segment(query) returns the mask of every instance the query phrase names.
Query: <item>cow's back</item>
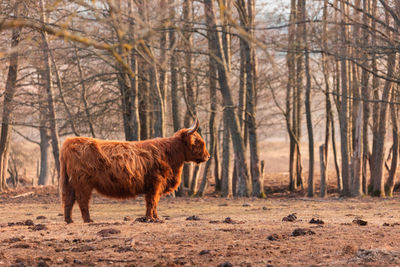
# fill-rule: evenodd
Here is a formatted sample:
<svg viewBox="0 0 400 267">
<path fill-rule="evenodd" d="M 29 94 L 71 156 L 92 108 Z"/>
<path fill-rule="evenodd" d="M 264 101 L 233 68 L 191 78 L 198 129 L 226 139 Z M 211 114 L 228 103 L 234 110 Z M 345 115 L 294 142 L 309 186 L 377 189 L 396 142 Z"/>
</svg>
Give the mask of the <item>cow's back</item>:
<svg viewBox="0 0 400 267">
<path fill-rule="evenodd" d="M 154 167 L 154 157 L 153 152 L 136 145 L 134 142 L 109 141 L 83 137 L 67 138 L 61 149 L 61 160 L 65 162 L 67 172 L 71 182 L 75 186 L 77 190 L 83 185 L 89 185 L 101 193 L 108 196 L 119 198 L 124 198 L 133 197 L 145 190 L 145 177 Z"/>
</svg>

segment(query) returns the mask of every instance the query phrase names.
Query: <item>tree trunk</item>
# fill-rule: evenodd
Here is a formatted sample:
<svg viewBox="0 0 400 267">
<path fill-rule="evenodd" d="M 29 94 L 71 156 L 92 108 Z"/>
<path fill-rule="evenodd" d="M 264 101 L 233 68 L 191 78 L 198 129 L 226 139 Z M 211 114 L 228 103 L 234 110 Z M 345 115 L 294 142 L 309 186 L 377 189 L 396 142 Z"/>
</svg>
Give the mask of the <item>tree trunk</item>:
<svg viewBox="0 0 400 267">
<path fill-rule="evenodd" d="M 20 28 L 15 28 L 12 30 L 11 45 L 11 50 L 13 51 L 10 55 L 10 60 L 4 96 L 3 109 L 1 129 L 0 144 L 0 191 L 7 190 L 6 178 L 7 174 L 9 153 L 11 133 L 12 129 L 12 115 L 14 107 L 13 100 L 16 89 L 16 84 L 18 72 L 18 53 L 16 49 L 19 43 L 20 39 Z M 15 16 L 18 12 L 18 5 L 15 5 Z"/>
<path fill-rule="evenodd" d="M 129 104 L 130 120 L 130 125 L 132 125 L 131 136 L 133 140 L 139 140 L 140 136 L 139 108 L 138 97 L 139 93 L 138 80 L 138 66 L 137 53 L 136 49 L 132 49 L 130 53 L 130 66 L 131 70 L 134 75 L 130 77 L 130 86 L 129 95 L 130 99 Z M 134 33 L 135 35 L 135 24 L 133 8 L 134 8 L 134 4 L 133 0 L 129 0 L 128 5 L 129 27 L 128 31 L 129 33 L 129 40 L 132 45 L 135 39 Z"/>
<path fill-rule="evenodd" d="M 138 84 L 138 88 L 141 88 L 138 91 L 138 99 L 140 132 L 140 140 L 145 140 L 150 138 L 150 112 L 151 108 L 150 97 L 149 81 L 153 79 L 148 76 L 150 72 L 148 69 L 152 67 L 142 57 L 137 59 L 138 69 L 138 78 L 139 76 Z M 141 0 L 136 1 L 136 2 L 142 22 L 148 22 L 148 2 Z M 146 38 L 145 42 L 149 41 Z"/>
<path fill-rule="evenodd" d="M 224 112 L 223 116 L 224 124 L 223 138 L 222 145 L 223 143 L 222 152 L 221 176 L 222 184 L 222 196 L 225 197 L 229 197 L 233 195 L 233 191 L 232 176 L 230 172 L 230 164 L 231 160 L 230 151 L 230 137 L 226 113 Z"/>
<path fill-rule="evenodd" d="M 180 111 L 179 109 L 178 86 L 178 82 L 177 63 L 178 57 L 175 48 L 177 42 L 176 39 L 176 32 L 174 28 L 170 26 L 169 31 L 169 47 L 171 51 L 170 66 L 170 70 L 171 74 L 170 77 L 171 99 L 171 109 L 173 126 L 174 132 L 178 131 L 181 127 L 181 124 L 179 115 Z M 171 24 L 175 19 L 175 0 L 170 0 L 170 18 Z"/>
<path fill-rule="evenodd" d="M 241 20 L 241 24 L 247 34 L 246 36 L 241 36 L 241 40 L 240 42 L 242 51 L 241 51 L 240 55 L 245 57 L 244 64 L 240 65 L 246 69 L 244 74 L 246 78 L 245 82 L 246 92 L 245 98 L 246 100 L 246 122 L 245 126 L 248 131 L 248 137 L 250 152 L 250 166 L 252 181 L 252 196 L 259 196 L 263 195 L 263 188 L 260 177 L 259 157 L 256 126 L 256 79 L 257 81 L 256 72 L 255 49 L 252 43 L 254 36 L 254 30 L 255 22 L 254 24 L 255 0 L 248 0 L 246 6 L 244 1 L 237 1 L 237 7 Z M 242 114 L 240 110 L 238 114 Z"/>
<path fill-rule="evenodd" d="M 395 176 L 397 170 L 399 151 L 400 145 L 399 147 L 399 143 L 398 118 L 398 107 L 394 104 L 390 104 L 390 110 L 392 126 L 392 136 L 393 140 L 392 151 L 392 159 L 388 177 L 387 181 L 385 185 L 385 190 L 386 196 L 392 197 L 395 183 Z M 391 102 L 394 102 L 395 100 L 394 92 L 392 92 L 392 98 Z M 398 97 L 395 98 L 398 99 Z"/>
<path fill-rule="evenodd" d="M 362 138 L 363 145 L 362 168 L 362 184 L 363 194 L 368 194 L 367 189 L 367 165 L 369 153 L 369 138 L 368 134 L 370 111 L 370 105 L 369 100 L 370 96 L 370 92 L 368 84 L 369 77 L 368 73 L 366 69 L 364 69 L 368 67 L 368 60 L 369 58 L 362 48 L 361 54 L 364 59 L 362 62 L 363 67 L 361 71 L 361 87 L 363 111 L 363 115 Z M 362 41 L 362 47 L 368 47 L 368 32 L 369 20 L 367 16 L 368 9 L 370 0 L 363 0 L 363 10 Z"/>
<path fill-rule="evenodd" d="M 326 197 L 327 195 L 327 159 L 326 154 L 327 156 L 326 149 L 326 144 L 322 144 L 324 145 L 320 145 L 319 149 L 320 161 L 320 192 L 319 196 L 322 198 Z"/>
<path fill-rule="evenodd" d="M 374 107 L 374 120 L 373 143 L 372 148 L 373 168 L 371 168 L 372 194 L 374 196 L 385 196 L 383 173 L 383 169 L 385 148 L 385 142 L 387 119 L 387 115 L 388 101 L 391 94 L 392 87 L 392 83 L 390 80 L 386 80 L 384 85 L 380 103 L 379 102 L 379 107 Z M 387 52 L 387 77 L 392 78 L 394 77 L 394 71 L 396 64 L 396 52 Z M 388 30 L 386 33 L 388 37 L 392 40 L 393 38 L 391 32 Z M 386 14 L 386 20 L 389 25 L 388 20 L 388 14 Z M 376 94 L 374 97 L 378 97 Z"/>
<path fill-rule="evenodd" d="M 234 104 L 231 93 L 231 89 L 229 83 L 229 69 L 226 62 L 220 37 L 216 28 L 214 8 L 211 0 L 205 0 L 204 3 L 206 18 L 206 23 L 208 28 L 212 33 L 213 37 L 208 41 L 212 42 L 213 51 L 209 52 L 216 56 L 213 59 L 217 67 L 218 75 L 218 80 L 223 98 L 224 110 L 227 114 L 229 124 L 229 128 L 232 139 L 235 156 L 237 160 L 237 168 L 239 183 L 238 196 L 250 196 L 250 184 L 245 156 L 243 139 L 240 132 L 239 125 L 236 113 L 234 109 Z"/>
<path fill-rule="evenodd" d="M 155 96 L 153 96 L 153 107 L 154 111 L 153 114 L 154 124 L 153 133 L 152 137 L 164 137 L 165 133 L 164 119 L 165 115 L 165 98 L 162 93 L 159 81 L 159 74 L 155 62 L 153 62 L 153 66 L 150 69 L 149 75 L 151 78 L 150 82 L 150 86 Z"/>
<path fill-rule="evenodd" d="M 46 106 L 41 103 L 40 102 L 41 107 L 40 108 L 40 125 L 39 129 L 40 135 L 40 167 L 38 181 L 38 185 L 45 185 L 49 184 L 50 173 L 49 162 L 49 150 L 50 146 L 48 133 L 46 123 L 47 116 L 48 114 L 46 111 Z"/>
<path fill-rule="evenodd" d="M 350 175 L 349 166 L 349 153 L 348 140 L 349 136 L 348 125 L 348 94 L 347 63 L 345 58 L 347 54 L 347 36 L 345 8 L 345 4 L 342 0 L 340 9 L 342 14 L 341 21 L 341 47 L 342 47 L 340 52 L 342 57 L 340 61 L 341 63 L 341 99 L 339 119 L 340 123 L 341 148 L 342 162 L 342 177 L 343 185 L 342 196 L 350 196 L 350 180 L 349 173 Z"/>
<path fill-rule="evenodd" d="M 288 72 L 286 94 L 286 111 L 285 115 L 286 125 L 289 137 L 290 142 L 289 163 L 289 190 L 293 191 L 297 189 L 297 185 L 295 171 L 295 154 L 296 138 L 294 130 L 294 120 L 291 121 L 291 111 L 294 118 L 296 113 L 294 96 L 295 92 L 295 31 L 296 23 L 295 25 L 296 17 L 296 0 L 291 0 L 291 7 L 289 23 L 288 36 L 288 51 L 286 61 Z M 291 99 L 293 99 L 291 108 Z"/>
<path fill-rule="evenodd" d="M 319 196 L 323 198 L 327 196 L 328 180 L 328 160 L 329 142 L 330 136 L 332 115 L 330 95 L 329 75 L 328 66 L 328 57 L 326 53 L 322 53 L 322 71 L 324 76 L 325 88 L 325 114 L 326 118 L 325 129 L 325 139 L 324 144 L 320 146 L 319 150 L 320 154 L 320 173 L 321 179 L 320 188 L 320 192 Z M 328 1 L 324 0 L 323 13 L 323 22 L 322 45 L 323 51 L 327 52 L 327 29 L 328 5 Z"/>
<path fill-rule="evenodd" d="M 360 196 L 363 194 L 362 187 L 361 165 L 362 145 L 362 136 L 361 127 L 363 119 L 363 109 L 361 105 L 358 105 L 357 119 L 355 123 L 354 149 L 351 165 L 351 168 L 353 172 L 351 186 L 350 191 L 351 189 L 351 196 Z"/>
<path fill-rule="evenodd" d="M 373 139 L 373 146 L 372 151 L 373 163 L 374 167 L 371 171 L 372 189 L 372 196 L 385 196 L 383 173 L 384 154 L 385 148 L 386 125 L 387 123 L 387 109 L 389 96 L 392 88 L 392 82 L 386 79 L 384 86 L 379 111 L 379 116 L 377 124 L 377 132 Z M 395 53 L 388 55 L 388 64 L 387 77 L 393 77 L 393 72 L 395 64 L 396 57 Z"/>
<path fill-rule="evenodd" d="M 192 11 L 193 7 L 192 6 L 192 0 L 184 0 L 183 13 L 184 18 L 183 35 L 185 39 L 185 49 L 188 51 L 185 54 L 185 82 L 186 80 L 185 100 L 188 112 L 193 120 L 197 114 L 196 107 L 196 103 L 194 83 L 194 78 L 192 66 L 192 54 L 191 52 L 193 48 L 193 33 L 192 35 L 193 29 L 192 24 L 193 16 Z"/>
<path fill-rule="evenodd" d="M 340 169 L 338 161 L 336 145 L 335 127 L 334 123 L 333 116 L 332 117 L 331 123 L 332 135 L 332 147 L 334 159 L 335 171 L 336 169 L 337 183 L 338 191 L 341 195 L 343 188 L 343 181 L 341 175 Z M 330 114 L 333 115 L 332 113 Z"/>
<path fill-rule="evenodd" d="M 80 57 L 79 57 L 77 48 L 75 44 L 74 45 L 74 50 L 76 59 L 80 82 L 82 91 L 81 92 L 81 99 L 84 106 L 84 110 L 86 118 L 87 124 L 88 124 L 90 133 L 93 138 L 97 137 L 96 136 L 94 129 L 92 118 L 89 110 L 89 106 L 87 100 L 87 90 L 85 82 L 85 78 L 81 65 Z M 118 75 L 117 73 L 121 92 L 122 92 L 127 89 L 122 88 L 127 85 L 125 84 L 127 83 L 123 83 L 119 80 L 123 78 L 119 76 L 121 75 L 125 75 L 123 73 L 119 73 Z M 125 129 L 125 134 L 130 131 L 126 129 Z M 124 126 L 127 127 L 129 126 L 125 126 L 125 116 L 124 118 Z M 123 107 L 125 107 L 124 104 Z M 122 111 L 125 112 L 127 111 Z M 130 139 L 125 139 L 128 140 Z"/>
<path fill-rule="evenodd" d="M 215 139 L 215 121 L 217 104 L 216 91 L 216 68 L 214 60 L 213 61 L 212 56 L 210 53 L 209 58 L 209 86 L 210 92 L 209 90 L 210 111 L 209 128 L 209 132 L 210 140 L 208 144 L 209 150 L 209 155 L 215 155 L 216 144 Z M 207 184 L 207 177 L 208 171 L 213 160 L 216 165 L 219 162 L 215 162 L 215 157 L 207 161 L 204 169 L 202 181 L 198 193 L 197 191 L 197 196 L 204 196 L 206 190 Z M 216 191 L 218 186 L 218 177 L 216 177 Z M 207 34 L 210 38 L 212 34 L 211 31 L 208 31 Z M 212 48 L 209 42 L 209 50 L 211 51 Z"/>
<path fill-rule="evenodd" d="M 47 94 L 47 102 L 49 123 L 51 136 L 51 142 L 54 159 L 56 171 L 57 171 L 57 177 L 59 177 L 60 171 L 59 150 L 60 144 L 58 130 L 56 115 L 54 100 L 54 93 L 52 79 L 51 63 L 50 61 L 48 40 L 46 32 L 42 31 L 42 37 L 44 68 L 45 86 Z M 44 0 L 41 0 L 40 4 L 41 6 L 41 19 L 44 23 L 48 22 L 46 11 L 44 9 L 45 5 Z"/>
<path fill-rule="evenodd" d="M 296 16 L 296 23 L 295 46 L 296 51 L 295 58 L 296 69 L 295 78 L 295 87 L 293 97 L 293 127 L 297 142 L 295 146 L 296 159 L 295 163 L 296 167 L 296 180 L 297 186 L 301 186 L 301 189 L 304 190 L 303 180 L 302 173 L 303 166 L 302 165 L 300 145 L 302 120 L 302 102 L 303 88 L 304 68 L 304 59 L 302 51 L 304 48 L 303 25 L 302 21 L 303 19 L 301 15 L 304 4 L 304 0 L 298 0 L 296 10 L 298 16 Z"/>
<path fill-rule="evenodd" d="M 307 24 L 303 23 L 302 27 L 303 35 L 304 49 L 305 71 L 306 78 L 305 99 L 306 120 L 308 136 L 309 162 L 308 190 L 307 197 L 313 197 L 315 189 L 314 180 L 314 141 L 313 128 L 311 114 L 311 79 L 309 63 L 309 57 L 307 35 L 307 30 L 306 25 Z M 302 18 L 305 22 L 307 20 L 306 9 L 306 1 L 304 0 L 301 7 Z"/>
</svg>

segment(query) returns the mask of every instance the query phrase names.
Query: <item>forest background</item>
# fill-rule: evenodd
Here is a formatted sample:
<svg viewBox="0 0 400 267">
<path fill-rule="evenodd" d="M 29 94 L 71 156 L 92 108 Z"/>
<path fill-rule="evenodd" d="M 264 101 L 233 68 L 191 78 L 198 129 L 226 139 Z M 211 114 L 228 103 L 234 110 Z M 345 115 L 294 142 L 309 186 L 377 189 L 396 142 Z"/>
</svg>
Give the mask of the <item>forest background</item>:
<svg viewBox="0 0 400 267">
<path fill-rule="evenodd" d="M 261 155 L 268 154 L 269 141 L 279 141 L 288 146 L 287 187 L 290 191 L 304 190 L 309 197 L 327 195 L 327 179 L 335 181 L 335 191 L 344 196 L 391 196 L 395 187 L 399 149 L 398 132 L 399 100 L 399 52 L 400 0 L 313 1 L 295 0 L 278 2 L 245 0 L 169 0 L 41 1 L 2 0 L 0 4 L 0 61 L 1 104 L 0 171 L 0 190 L 27 179 L 36 185 L 57 184 L 60 142 L 68 136 L 87 136 L 110 139 L 141 140 L 169 135 L 183 127 L 189 127 L 196 117 L 200 119 L 202 134 L 212 157 L 205 165 L 185 165 L 182 184 L 176 195 L 204 195 L 211 185 L 224 196 L 264 196 L 268 168 L 274 161 L 263 161 Z M 304 153 L 308 159 L 308 166 L 303 166 Z"/>
</svg>

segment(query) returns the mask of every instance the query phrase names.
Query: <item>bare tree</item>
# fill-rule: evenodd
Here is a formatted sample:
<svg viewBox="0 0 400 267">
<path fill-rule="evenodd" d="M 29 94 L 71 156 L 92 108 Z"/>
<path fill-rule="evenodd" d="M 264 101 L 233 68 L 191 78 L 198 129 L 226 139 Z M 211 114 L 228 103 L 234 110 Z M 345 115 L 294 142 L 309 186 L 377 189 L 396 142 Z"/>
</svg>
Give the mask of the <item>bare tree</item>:
<svg viewBox="0 0 400 267">
<path fill-rule="evenodd" d="M 229 82 L 229 69 L 224 55 L 224 51 L 220 36 L 216 28 L 215 15 L 213 4 L 210 0 L 204 0 L 204 6 L 206 17 L 206 23 L 208 28 L 212 33 L 212 38 L 208 41 L 212 43 L 213 50 L 209 52 L 214 56 L 213 59 L 216 63 L 218 74 L 218 80 L 224 103 L 224 112 L 226 112 L 229 124 L 228 124 L 233 143 L 234 153 L 237 160 L 237 172 L 239 180 L 238 196 L 246 196 L 250 195 L 250 184 L 245 156 L 244 153 L 244 146 L 243 139 L 240 132 L 238 119 L 233 107 L 234 105 Z"/>
<path fill-rule="evenodd" d="M 12 115 L 14 108 L 13 102 L 13 98 L 15 94 L 18 71 L 18 56 L 17 47 L 20 41 L 20 28 L 12 28 L 11 45 L 11 49 L 6 85 L 4 94 L 3 109 L 1 129 L 0 144 L 0 191 L 3 191 L 7 189 L 6 178 L 8 163 L 10 147 L 10 140 L 12 128 Z M 18 16 L 19 12 L 19 2 L 17 2 L 14 7 L 13 13 L 14 16 Z"/>
</svg>

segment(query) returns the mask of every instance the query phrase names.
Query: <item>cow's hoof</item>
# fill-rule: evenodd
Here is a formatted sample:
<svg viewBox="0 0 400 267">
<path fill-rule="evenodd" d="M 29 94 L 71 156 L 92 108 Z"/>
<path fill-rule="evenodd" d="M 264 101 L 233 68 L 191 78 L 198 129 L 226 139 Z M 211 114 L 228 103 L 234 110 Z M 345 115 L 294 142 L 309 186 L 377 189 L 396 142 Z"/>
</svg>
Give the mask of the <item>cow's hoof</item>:
<svg viewBox="0 0 400 267">
<path fill-rule="evenodd" d="M 65 220 L 67 224 L 69 224 L 73 223 L 73 220 L 71 219 L 67 219 Z"/>
<path fill-rule="evenodd" d="M 94 221 L 90 219 L 88 220 L 84 220 L 84 223 L 93 223 Z"/>
</svg>

